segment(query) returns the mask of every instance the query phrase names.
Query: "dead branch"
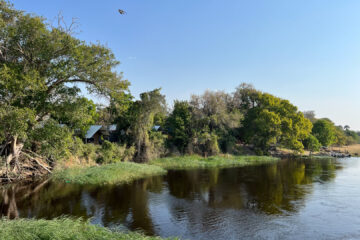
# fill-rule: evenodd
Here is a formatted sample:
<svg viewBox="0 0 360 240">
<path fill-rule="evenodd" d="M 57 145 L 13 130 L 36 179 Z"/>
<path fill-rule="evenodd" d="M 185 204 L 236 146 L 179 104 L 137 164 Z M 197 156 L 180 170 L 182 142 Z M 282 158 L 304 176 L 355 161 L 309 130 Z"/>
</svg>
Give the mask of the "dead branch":
<svg viewBox="0 0 360 240">
<path fill-rule="evenodd" d="M 50 170 L 45 166 L 41 163 L 35 158 L 28 154 L 24 152 L 21 153 L 30 159 L 34 161 L 40 166 L 48 172 L 51 173 L 53 172 Z"/>
</svg>

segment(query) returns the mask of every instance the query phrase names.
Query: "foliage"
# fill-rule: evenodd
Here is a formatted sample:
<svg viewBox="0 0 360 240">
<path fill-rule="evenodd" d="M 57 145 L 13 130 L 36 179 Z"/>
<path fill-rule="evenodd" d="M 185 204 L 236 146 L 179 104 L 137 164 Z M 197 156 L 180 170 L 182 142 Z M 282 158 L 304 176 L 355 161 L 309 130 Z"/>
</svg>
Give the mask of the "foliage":
<svg viewBox="0 0 360 240">
<path fill-rule="evenodd" d="M 311 152 L 316 152 L 320 150 L 321 145 L 317 138 L 314 136 L 310 134 L 304 141 L 304 143 L 305 149 L 309 150 Z"/>
<path fill-rule="evenodd" d="M 169 147 L 176 147 L 181 153 L 185 153 L 188 145 L 190 142 L 192 132 L 191 123 L 191 112 L 189 103 L 185 101 L 175 101 L 174 108 L 172 112 L 167 119 L 166 124 L 167 133 L 169 134 L 169 139 L 168 137 L 167 143 Z"/>
<path fill-rule="evenodd" d="M 334 143 L 335 143 L 336 139 L 335 130 L 333 123 L 325 119 L 320 119 L 315 122 L 312 130 L 312 134 L 317 138 L 322 145 L 323 146 L 328 146 Z"/>
<path fill-rule="evenodd" d="M 106 140 L 102 143 L 101 147 L 98 152 L 97 162 L 100 163 L 114 163 L 122 161 L 124 162 L 132 159 L 134 155 L 135 149 L 133 146 L 128 148 L 127 149 L 126 145 L 122 146 L 118 145 L 118 144 L 110 142 Z"/>
<path fill-rule="evenodd" d="M 266 109 L 262 110 L 257 108 L 252 108 L 248 113 L 245 118 L 243 122 L 243 137 L 245 142 L 253 144 L 258 148 L 264 149 L 266 150 L 272 144 L 276 144 L 278 136 L 281 134 L 280 125 L 281 127 L 281 122 L 280 118 L 277 114 Z"/>
<path fill-rule="evenodd" d="M 129 82 L 122 79 L 122 75 L 113 70 L 119 63 L 110 49 L 99 44 L 87 43 L 76 38 L 72 34 L 73 30 L 62 25 L 54 26 L 48 24 L 44 18 L 14 9 L 12 5 L 4 1 L 0 0 L 0 94 L 1 140 L 5 140 L 1 148 L 9 150 L 6 157 L 10 165 L 19 165 L 17 161 L 22 153 L 22 146 L 38 150 L 47 157 L 63 157 L 67 152 L 68 145 L 59 138 L 69 136 L 67 129 L 64 134 L 57 128 L 55 123 L 52 119 L 66 123 L 70 128 L 85 131 L 88 125 L 94 121 L 95 115 L 93 102 L 79 96 L 79 90 L 74 84 L 80 83 L 85 85 L 89 92 L 107 97 L 116 103 L 128 101 L 129 97 L 128 90 Z M 60 147 L 60 143 L 65 144 L 62 150 L 58 149 L 54 154 L 53 149 Z M 52 129 L 59 134 L 58 137 L 51 133 Z M 48 133 L 52 136 L 44 136 Z M 44 146 L 37 146 L 39 143 Z"/>
<path fill-rule="evenodd" d="M 155 90 L 147 92 L 140 94 L 140 100 L 133 102 L 126 113 L 119 117 L 118 121 L 118 125 L 121 129 L 126 131 L 126 136 L 121 139 L 129 144 L 130 144 L 135 146 L 136 150 L 134 160 L 138 162 L 146 162 L 153 157 L 152 153 L 154 149 L 152 149 L 153 144 L 150 141 L 149 132 L 153 130 L 155 116 L 160 113 L 164 113 L 166 111 L 166 107 L 165 96 L 160 94 L 160 89 L 155 89 Z"/>
<path fill-rule="evenodd" d="M 330 145 L 342 146 L 346 145 L 350 145 L 358 143 L 360 143 L 360 138 L 358 133 L 350 130 L 350 126 L 346 125 L 344 127 L 340 126 L 335 126 L 335 125 L 330 119 L 326 118 L 320 119 L 316 119 L 314 111 L 305 111 L 303 113 L 306 118 L 310 120 L 313 124 L 320 120 L 323 121 L 327 121 L 327 127 L 320 127 L 321 124 L 319 123 L 315 130 L 317 136 L 325 141 L 325 138 L 329 138 L 327 144 Z M 327 134 L 331 134 L 327 137 L 326 136 Z M 331 127 L 332 129 L 334 131 L 331 131 Z M 335 135 L 333 136 L 330 135 Z"/>
<path fill-rule="evenodd" d="M 201 132 L 195 132 L 194 137 L 193 135 L 192 141 L 190 145 L 188 145 L 192 148 L 187 151 L 192 152 L 206 156 L 211 156 L 220 153 L 220 150 L 218 144 L 218 138 L 216 134 L 215 133 L 211 133 L 208 131 L 204 130 Z"/>
<path fill-rule="evenodd" d="M 151 148 L 151 158 L 156 158 L 161 157 L 165 155 L 167 151 L 165 143 L 166 139 L 166 137 L 161 131 L 151 130 L 149 133 L 149 140 L 151 145 L 150 150 Z"/>
<path fill-rule="evenodd" d="M 123 233 L 125 232 L 112 231 L 106 228 L 91 224 L 88 222 L 81 219 L 74 219 L 62 217 L 57 219 L 49 220 L 22 219 L 12 220 L 4 219 L 0 220 L 0 239 L 13 240 L 35 240 L 33 239 L 42 240 L 58 239 L 71 240 L 86 240 L 90 239 L 105 240 L 162 240 L 158 237 L 148 237 L 138 233 L 133 232 Z"/>
<path fill-rule="evenodd" d="M 174 157 L 170 157 L 152 160 L 151 159 L 150 164 L 156 165 L 162 167 L 166 169 L 180 169 L 203 168 L 208 168 L 231 167 L 239 167 L 253 165 L 268 163 L 274 162 L 280 159 L 266 156 L 241 156 L 225 155 L 213 156 L 206 158 L 196 155 L 186 155 L 188 156 Z"/>
<path fill-rule="evenodd" d="M 243 121 L 242 138 L 246 143 L 252 144 L 257 148 L 261 150 L 267 150 L 272 145 L 279 144 L 290 149 L 300 152 L 303 150 L 302 140 L 303 140 L 310 134 L 312 126 L 311 122 L 304 117 L 302 113 L 298 111 L 296 107 L 286 100 L 281 99 L 269 94 L 258 92 L 256 93 L 252 91 L 251 94 L 251 102 L 244 105 L 246 108 L 242 111 L 246 111 L 245 116 Z"/>
<path fill-rule="evenodd" d="M 346 136 L 346 143 L 344 144 L 348 145 L 360 143 L 360 137 L 357 132 L 350 130 L 350 127 L 349 126 L 345 126 L 344 128 L 344 132 Z"/>
<path fill-rule="evenodd" d="M 187 153 L 195 153 L 203 155 L 215 155 L 221 151 L 226 152 L 231 152 L 235 144 L 238 131 L 240 125 L 240 121 L 243 115 L 239 110 L 233 107 L 233 96 L 221 91 L 214 92 L 210 91 L 206 91 L 203 95 L 193 95 L 189 104 L 191 112 L 191 116 L 190 127 L 191 131 L 188 135 L 190 137 L 187 149 Z"/>
<path fill-rule="evenodd" d="M 19 108 L 11 106 L 6 105 L 0 107 L 0 142 L 4 141 L 8 142 L 12 140 L 14 136 L 17 136 L 19 139 L 26 140 L 28 131 L 35 121 L 35 114 L 31 109 L 27 108 Z"/>
<path fill-rule="evenodd" d="M 143 164 L 124 162 L 120 162 L 118 163 L 108 164 L 100 166 L 84 167 L 83 168 L 79 167 L 71 168 L 55 172 L 52 177 L 54 181 L 60 181 L 69 183 L 84 184 L 100 185 L 113 184 L 120 184 L 130 182 L 134 180 L 143 178 L 148 176 L 161 175 L 166 173 L 166 171 L 160 167 Z"/>
<path fill-rule="evenodd" d="M 315 113 L 314 111 L 304 111 L 303 113 L 304 117 L 308 119 L 313 123 L 315 123 L 317 119 L 316 120 Z"/>
<path fill-rule="evenodd" d="M 74 137 L 74 141 L 72 147 L 71 146 L 71 151 L 72 155 L 77 157 L 81 160 L 86 160 L 86 162 L 91 163 L 89 162 L 94 162 L 96 161 L 99 150 L 99 146 L 92 144 L 84 144 L 82 140 L 80 138 L 76 137 Z"/>
<path fill-rule="evenodd" d="M 65 100 L 61 102 L 54 103 L 54 108 L 52 114 L 53 118 L 57 120 L 59 123 L 64 124 L 73 130 L 80 131 L 81 135 L 84 136 L 90 125 L 96 123 L 98 116 L 98 114 L 96 110 L 96 106 L 93 101 L 83 97 L 72 97 L 69 95 L 66 97 L 71 98 Z"/>
<path fill-rule="evenodd" d="M 333 144 L 338 146 L 342 146 L 346 144 L 348 139 L 348 138 L 343 130 L 344 129 L 340 126 L 334 126 L 333 124 L 334 135 L 334 139 Z"/>
<path fill-rule="evenodd" d="M 74 143 L 71 130 L 65 126 L 61 126 L 54 120 L 50 119 L 42 124 L 38 125 L 34 130 L 30 132 L 29 137 L 32 140 L 27 143 L 32 144 L 28 146 L 28 148 L 34 151 L 52 161 L 59 160 L 69 157 L 71 153 L 71 149 Z"/>
</svg>

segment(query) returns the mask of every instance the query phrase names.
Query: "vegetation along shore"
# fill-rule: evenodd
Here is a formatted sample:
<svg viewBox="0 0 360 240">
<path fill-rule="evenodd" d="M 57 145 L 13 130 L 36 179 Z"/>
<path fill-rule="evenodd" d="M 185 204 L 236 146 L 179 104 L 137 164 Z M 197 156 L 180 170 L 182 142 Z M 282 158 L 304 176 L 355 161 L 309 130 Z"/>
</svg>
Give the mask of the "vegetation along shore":
<svg viewBox="0 0 360 240">
<path fill-rule="evenodd" d="M 1 46 L 6 46 L 6 50 L 0 50 L 0 178 L 2 182 L 10 182 L 42 176 L 55 172 L 54 179 L 77 182 L 108 183 L 127 181 L 135 178 L 137 170 L 142 176 L 147 165 L 135 170 L 127 164 L 116 165 L 121 162 L 151 163 L 167 168 L 218 166 L 240 166 L 259 159 L 254 157 L 216 157 L 227 155 L 270 155 L 278 148 L 286 149 L 296 154 L 302 154 L 305 150 L 311 153 L 318 151 L 323 147 L 351 145 L 360 142 L 359 133 L 351 130 L 349 126 L 336 126 L 329 118 L 317 119 L 312 111 L 302 112 L 289 101 L 256 89 L 250 84 L 242 83 L 231 93 L 209 90 L 199 95 L 192 95 L 189 100 L 176 100 L 170 110 L 159 88 L 141 94 L 136 100 L 129 90 L 130 82 L 115 70 L 119 63 L 111 49 L 100 43 L 95 44 L 82 41 L 75 36 L 69 25 L 52 25 L 44 18 L 15 9 L 10 3 L 0 0 Z M 107 99 L 108 105 L 96 105 L 91 99 L 84 97 L 77 83 L 83 84 L 92 93 Z M 100 167 L 85 168 L 81 170 L 76 166 L 96 166 Z M 121 173 L 125 180 L 120 177 L 109 177 Z M 76 174 L 80 174 L 77 180 L 73 180 Z M 187 156 L 198 155 L 205 158 Z M 67 169 L 61 173 L 61 169 Z"/>
<path fill-rule="evenodd" d="M 205 168 L 218 168 L 241 167 L 251 165 L 255 165 L 269 163 L 279 160 L 279 158 L 272 157 L 266 156 L 235 156 L 231 155 L 221 156 L 212 156 L 207 158 L 201 157 L 197 155 L 190 155 L 192 156 L 171 157 L 161 158 L 150 161 L 150 164 L 156 165 L 162 167 L 166 169 L 182 169 Z"/>
<path fill-rule="evenodd" d="M 42 240 L 56 239 L 71 240 L 86 240 L 90 239 L 103 240 L 160 240 L 165 238 L 155 237 L 149 237 L 142 234 L 133 232 L 125 233 L 117 231 L 112 231 L 106 228 L 94 225 L 80 219 L 58 218 L 59 219 L 47 220 L 23 219 L 12 220 L 2 219 L 0 221 L 0 240 L 35 240 L 33 239 Z"/>
<path fill-rule="evenodd" d="M 116 184 L 128 183 L 134 180 L 147 177 L 149 176 L 166 174 L 166 170 L 160 167 L 146 164 L 141 164 L 126 162 L 120 162 L 122 163 L 106 164 L 108 165 L 85 167 L 74 167 L 63 170 L 57 171 L 51 176 L 54 181 L 61 181 L 66 183 L 85 184 L 97 185 Z"/>
</svg>

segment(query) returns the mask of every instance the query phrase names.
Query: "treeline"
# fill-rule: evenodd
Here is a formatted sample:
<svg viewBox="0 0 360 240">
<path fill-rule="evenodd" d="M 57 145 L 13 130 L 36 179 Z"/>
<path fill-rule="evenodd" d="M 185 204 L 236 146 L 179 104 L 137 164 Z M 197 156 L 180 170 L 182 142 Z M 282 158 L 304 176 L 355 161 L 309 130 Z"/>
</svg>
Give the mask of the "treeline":
<svg viewBox="0 0 360 240">
<path fill-rule="evenodd" d="M 252 85 L 243 83 L 231 94 L 220 91 L 207 91 L 201 95 L 193 95 L 189 101 L 175 101 L 173 107 L 170 111 L 166 108 L 165 96 L 161 95 L 160 89 L 141 94 L 140 100 L 129 103 L 129 109 L 118 115 L 114 104 L 102 110 L 102 112 L 115 113 L 112 118 L 112 123 L 116 123 L 120 132 L 120 143 L 136 147 L 135 160 L 141 162 L 154 158 L 171 154 L 199 154 L 204 156 L 215 155 L 221 153 L 242 154 L 245 146 L 254 150 L 258 155 L 267 154 L 270 149 L 278 147 L 286 148 L 300 153 L 305 149 L 311 151 L 318 151 L 321 146 L 337 145 L 338 146 L 359 143 L 359 135 L 347 127 L 336 126 L 328 119 L 316 119 L 313 112 L 301 112 L 288 101 L 257 90 Z M 156 131 L 154 126 L 160 127 Z"/>
<path fill-rule="evenodd" d="M 168 109 L 165 98 L 158 89 L 141 94 L 139 100 L 135 100 L 129 91 L 130 83 L 114 70 L 119 63 L 110 49 L 100 44 L 87 43 L 74 37 L 72 28 L 65 24 L 51 25 L 44 18 L 17 10 L 6 1 L 0 0 L 0 151 L 1 160 L 0 176 L 23 173 L 25 169 L 30 170 L 42 168 L 48 171 L 47 164 L 52 166 L 57 162 L 75 157 L 86 159 L 95 159 L 99 162 L 109 162 L 130 160 L 145 162 L 150 159 L 171 154 L 199 154 L 204 156 L 215 155 L 219 153 L 243 154 L 241 146 L 249 146 L 258 154 L 267 154 L 272 147 L 284 147 L 300 153 L 305 148 L 315 151 L 322 145 L 326 146 L 334 144 L 341 145 L 359 142 L 359 136 L 348 128 L 335 127 L 331 121 L 322 119 L 318 120 L 301 112 L 288 101 L 257 90 L 252 85 L 242 84 L 232 93 L 206 91 L 203 95 L 193 95 L 189 101 L 175 101 L 172 110 Z M 90 125 L 95 123 L 108 124 L 118 124 L 119 143 L 115 144 L 107 142 L 100 147 L 84 144 L 81 139 Z M 83 84 L 89 92 L 107 98 L 110 104 L 105 107 L 98 107 L 90 100 L 82 96 L 78 84 Z"/>
<path fill-rule="evenodd" d="M 334 145 L 337 146 L 341 146 L 355 144 L 360 143 L 360 132 L 352 131 L 349 125 L 342 126 L 340 125 L 336 126 L 329 118 L 316 119 L 314 111 L 306 111 L 303 115 L 307 118 L 313 123 L 312 136 L 309 137 L 305 143 L 305 146 L 312 147 L 307 145 L 308 143 L 313 142 L 314 146 L 325 146 L 325 147 Z M 318 150 L 318 147 L 317 148 L 314 150 Z"/>
</svg>

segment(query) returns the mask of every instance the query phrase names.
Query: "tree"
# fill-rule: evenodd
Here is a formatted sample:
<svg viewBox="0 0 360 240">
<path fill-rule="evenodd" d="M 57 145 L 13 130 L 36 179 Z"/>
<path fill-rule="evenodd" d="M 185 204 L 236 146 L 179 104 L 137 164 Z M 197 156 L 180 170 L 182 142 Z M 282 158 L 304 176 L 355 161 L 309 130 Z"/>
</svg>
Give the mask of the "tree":
<svg viewBox="0 0 360 240">
<path fill-rule="evenodd" d="M 258 148 L 265 151 L 272 145 L 279 144 L 295 151 L 301 152 L 303 149 L 302 140 L 308 137 L 311 131 L 312 125 L 310 121 L 304 117 L 302 113 L 297 110 L 297 108 L 288 101 L 276 97 L 270 94 L 266 93 L 257 92 L 257 97 L 252 94 L 252 99 L 251 108 L 247 109 L 245 115 L 243 122 L 243 126 L 241 130 L 242 135 L 241 137 L 247 144 L 253 144 Z"/>
<path fill-rule="evenodd" d="M 201 95 L 193 95 L 190 102 L 192 119 L 191 124 L 194 133 L 192 134 L 193 138 L 195 135 L 200 136 L 200 135 L 207 136 L 209 134 L 214 137 L 216 134 L 216 138 L 220 147 L 223 152 L 230 152 L 234 150 L 236 139 L 243 115 L 240 110 L 234 107 L 234 97 L 222 91 L 205 91 L 205 93 Z M 216 151 L 210 149 L 205 152 L 211 153 Z M 198 141 L 194 139 L 193 143 Z"/>
<path fill-rule="evenodd" d="M 75 96 L 77 97 L 71 97 L 71 98 L 64 101 L 55 103 L 53 110 L 51 114 L 53 118 L 59 122 L 59 123 L 64 124 L 68 127 L 73 130 L 80 131 L 81 135 L 84 136 L 92 123 L 93 125 L 97 121 L 98 115 L 96 110 L 96 106 L 92 100 L 88 100 L 87 98 Z"/>
<path fill-rule="evenodd" d="M 320 150 L 321 145 L 317 138 L 314 136 L 310 134 L 304 141 L 305 150 L 306 149 L 310 151 L 310 155 L 313 153 L 311 152 L 316 152 Z"/>
<path fill-rule="evenodd" d="M 181 153 L 185 153 L 189 143 L 192 135 L 191 126 L 191 117 L 190 106 L 188 102 L 184 101 L 175 101 L 173 110 L 166 122 L 166 127 L 169 137 L 167 141 L 169 146 L 175 146 Z"/>
<path fill-rule="evenodd" d="M 313 111 L 304 111 L 303 113 L 304 117 L 308 119 L 313 123 L 317 120 L 316 119 L 315 112 Z"/>
<path fill-rule="evenodd" d="M 90 44 L 73 37 L 71 28 L 66 28 L 61 25 L 54 27 L 46 23 L 44 18 L 24 13 L 13 8 L 13 6 L 4 1 L 0 0 L 0 108 L 4 114 L 0 117 L 6 120 L 11 114 L 16 115 L 19 121 L 19 126 L 16 131 L 7 127 L 10 123 L 1 120 L 1 127 L 4 131 L 2 149 L 9 149 L 6 157 L 9 164 L 16 162 L 23 146 L 30 146 L 28 135 L 35 129 L 44 125 L 47 120 L 54 117 L 59 100 L 66 99 L 71 95 L 75 100 L 77 93 L 74 84 L 79 83 L 84 84 L 90 93 L 102 95 L 117 102 L 124 102 L 129 97 L 128 92 L 129 82 L 122 79 L 122 75 L 112 70 L 119 64 L 110 49 L 99 44 Z M 70 107 L 65 107 L 62 111 L 74 111 Z M 65 116 L 65 112 L 63 116 L 55 116 L 59 119 Z M 84 100 L 76 99 L 86 104 Z"/>
<path fill-rule="evenodd" d="M 342 127 L 340 126 L 334 126 L 333 124 L 334 133 L 335 137 L 334 138 L 333 144 L 337 145 L 338 146 L 342 146 L 346 144 L 347 142 L 347 136 L 344 131 Z"/>
<path fill-rule="evenodd" d="M 243 138 L 246 142 L 250 144 L 254 144 L 256 148 L 258 148 L 263 151 L 268 149 L 271 144 L 277 144 L 277 139 L 281 133 L 281 120 L 279 115 L 266 109 L 252 108 L 245 117 L 243 124 L 242 132 L 243 134 Z"/>
<path fill-rule="evenodd" d="M 332 122 L 329 121 L 325 119 L 320 119 L 315 122 L 313 126 L 312 133 L 319 141 L 322 145 L 323 146 L 328 146 L 334 143 L 336 139 L 335 133 L 335 129 Z"/>
<path fill-rule="evenodd" d="M 19 160 L 20 154 L 25 142 L 28 138 L 27 131 L 31 125 L 33 125 L 35 121 L 35 113 L 31 109 L 25 108 L 19 108 L 6 105 L 0 106 L 0 142 L 4 144 L 2 144 L 0 150 L 0 156 L 5 152 L 6 157 L 5 161 L 6 167 L 6 175 L 8 175 L 9 167 L 13 160 L 14 169 L 13 167 L 13 172 L 20 172 L 20 167 Z"/>
<path fill-rule="evenodd" d="M 149 135 L 154 125 L 154 121 L 155 117 L 158 113 L 166 111 L 166 105 L 165 96 L 160 93 L 161 89 L 155 89 L 155 90 L 147 92 L 140 94 L 140 100 L 133 102 L 126 113 L 118 118 L 119 124 L 122 129 L 126 129 L 128 138 L 125 140 L 129 143 L 134 144 L 136 149 L 134 160 L 138 162 L 146 162 L 152 158 L 151 154 L 152 148 L 152 144 L 150 141 Z"/>
<path fill-rule="evenodd" d="M 233 94 L 233 107 L 240 109 L 244 112 L 245 112 L 250 109 L 255 107 L 258 98 L 261 93 L 261 92 L 255 89 L 253 85 L 245 83 L 243 83 L 238 86 Z"/>
</svg>

